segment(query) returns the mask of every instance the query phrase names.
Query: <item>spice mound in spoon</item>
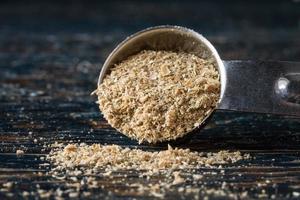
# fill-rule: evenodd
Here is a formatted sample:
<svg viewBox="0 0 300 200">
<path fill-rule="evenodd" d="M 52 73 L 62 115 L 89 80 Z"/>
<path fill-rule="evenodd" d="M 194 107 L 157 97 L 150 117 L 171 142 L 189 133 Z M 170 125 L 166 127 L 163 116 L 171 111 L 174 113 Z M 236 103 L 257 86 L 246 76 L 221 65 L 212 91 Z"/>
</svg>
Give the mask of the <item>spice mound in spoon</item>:
<svg viewBox="0 0 300 200">
<path fill-rule="evenodd" d="M 195 128 L 211 113 L 216 106 L 220 95 L 220 83 L 219 74 L 216 67 L 216 63 L 214 59 L 203 59 L 195 55 L 183 52 L 160 51 L 144 50 L 135 55 L 129 57 L 125 60 L 111 68 L 111 72 L 106 76 L 101 84 L 97 88 L 96 92 L 100 109 L 108 122 L 113 127 L 129 137 L 137 140 L 141 143 L 145 141 L 152 143 L 173 140 L 181 137 Z"/>
</svg>

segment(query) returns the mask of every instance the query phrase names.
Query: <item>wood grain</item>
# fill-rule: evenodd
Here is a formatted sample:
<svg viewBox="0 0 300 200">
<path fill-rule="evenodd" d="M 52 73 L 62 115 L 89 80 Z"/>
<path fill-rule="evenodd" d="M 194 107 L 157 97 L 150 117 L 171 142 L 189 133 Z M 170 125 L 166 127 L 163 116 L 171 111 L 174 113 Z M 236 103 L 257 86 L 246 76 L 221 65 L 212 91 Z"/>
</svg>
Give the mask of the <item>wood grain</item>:
<svg viewBox="0 0 300 200">
<path fill-rule="evenodd" d="M 13 3 L 7 1 L 0 4 L 0 184 L 10 182 L 14 183 L 11 191 L 0 190 L 0 199 L 23 199 L 23 191 L 54 190 L 60 187 L 64 188 L 71 180 L 64 181 L 55 179 L 46 173 L 51 166 L 40 166 L 46 161 L 40 160 L 51 150 L 47 145 L 56 142 L 79 142 L 109 144 L 116 144 L 148 150 L 158 150 L 166 148 L 165 144 L 154 146 L 145 144 L 139 145 L 111 128 L 103 118 L 95 102 L 97 98 L 89 95 L 95 88 L 98 75 L 105 58 L 115 45 L 130 34 L 143 28 L 161 24 L 176 24 L 192 28 L 208 37 L 216 47 L 223 59 L 266 59 L 300 61 L 300 41 L 298 36 L 300 32 L 300 3 L 281 1 L 274 3 L 264 1 L 260 3 L 232 1 L 227 2 L 191 1 L 186 2 L 176 1 L 112 2 L 84 4 L 78 0 L 71 4 L 66 1 L 52 3 L 48 2 Z M 247 199 L 258 198 L 262 193 L 262 189 L 266 191 L 265 199 L 271 198 L 274 194 L 276 199 L 299 199 L 297 195 L 300 191 L 300 119 L 295 117 L 218 111 L 204 129 L 183 142 L 177 142 L 172 145 L 200 151 L 215 151 L 223 149 L 238 150 L 252 155 L 253 159 L 218 169 L 200 168 L 194 174 L 204 174 L 204 178 L 199 184 L 199 189 L 203 184 L 208 188 L 220 189 L 223 182 L 227 182 L 232 193 L 239 194 L 244 191 L 248 191 Z M 150 194 L 137 194 L 137 189 L 127 186 L 122 179 L 127 176 L 125 183 L 149 183 L 145 179 L 140 179 L 135 172 L 121 171 L 113 174 L 112 181 L 99 175 L 97 179 L 105 186 L 101 189 L 82 189 L 81 196 L 85 190 L 93 193 L 89 198 L 142 199 L 154 199 Z M 181 194 L 176 188 L 166 195 L 166 199 L 187 199 L 195 197 Z M 26 151 L 24 157 L 17 157 L 14 152 L 18 149 Z M 163 177 L 157 177 L 149 182 L 157 182 Z M 227 196 L 220 199 L 231 199 Z M 216 200 L 221 197 L 211 197 Z M 187 178 L 193 174 L 186 174 Z"/>
</svg>

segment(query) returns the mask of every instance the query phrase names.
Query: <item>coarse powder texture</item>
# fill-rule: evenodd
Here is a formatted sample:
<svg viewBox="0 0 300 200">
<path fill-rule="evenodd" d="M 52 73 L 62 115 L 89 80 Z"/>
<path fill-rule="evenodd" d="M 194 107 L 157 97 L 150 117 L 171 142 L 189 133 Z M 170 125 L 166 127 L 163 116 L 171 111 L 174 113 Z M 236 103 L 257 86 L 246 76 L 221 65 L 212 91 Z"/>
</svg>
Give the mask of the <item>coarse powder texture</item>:
<svg viewBox="0 0 300 200">
<path fill-rule="evenodd" d="M 248 154 L 243 155 L 238 151 L 234 152 L 224 151 L 220 151 L 216 153 L 208 153 L 194 152 L 187 149 L 180 149 L 169 146 L 167 150 L 152 152 L 135 149 L 123 148 L 117 145 L 103 145 L 99 144 L 87 145 L 83 143 L 81 144 L 69 144 L 62 149 L 58 149 L 54 150 L 49 154 L 48 159 L 55 165 L 62 169 L 73 169 L 77 167 L 84 167 L 85 169 L 104 170 L 108 171 L 121 170 L 127 170 L 131 169 L 138 170 L 145 170 L 152 173 L 162 170 L 172 170 L 193 168 L 223 164 L 227 164 L 234 163 L 240 160 L 249 158 Z"/>
<path fill-rule="evenodd" d="M 67 183 L 64 188 L 59 188 L 52 192 L 55 197 L 62 197 L 66 195 L 70 197 L 78 197 L 95 195 L 94 190 L 104 192 L 108 192 L 106 195 L 113 197 L 117 196 L 124 197 L 140 196 L 144 198 L 151 197 L 164 199 L 171 193 L 174 197 L 181 196 L 194 199 L 208 199 L 215 197 L 221 198 L 225 197 L 229 199 L 243 199 L 245 193 L 240 193 L 232 192 L 227 186 L 226 182 L 218 181 L 212 185 L 210 181 L 212 176 L 218 176 L 221 181 L 226 169 L 235 166 L 240 167 L 246 160 L 250 159 L 250 154 L 242 154 L 238 151 L 231 152 L 227 151 L 211 152 L 202 152 L 192 151 L 188 149 L 172 148 L 170 145 L 166 150 L 158 151 L 146 151 L 137 149 L 127 148 L 116 145 L 87 144 L 83 143 L 79 144 L 72 144 L 65 145 L 57 142 L 51 145 L 52 149 L 46 158 L 50 161 L 51 167 L 48 175 L 61 182 Z M 38 196 L 46 195 L 45 190 L 39 190 Z"/>
<path fill-rule="evenodd" d="M 124 134 L 141 142 L 146 141 L 150 143 L 173 140 L 183 136 L 196 127 L 209 115 L 216 106 L 219 99 L 220 91 L 220 86 L 219 75 L 213 59 L 203 59 L 191 54 L 181 52 L 159 51 L 144 50 L 139 53 L 128 58 L 111 69 L 111 73 L 107 75 L 97 89 L 98 100 L 99 106 L 104 116 L 112 126 Z"/>
</svg>

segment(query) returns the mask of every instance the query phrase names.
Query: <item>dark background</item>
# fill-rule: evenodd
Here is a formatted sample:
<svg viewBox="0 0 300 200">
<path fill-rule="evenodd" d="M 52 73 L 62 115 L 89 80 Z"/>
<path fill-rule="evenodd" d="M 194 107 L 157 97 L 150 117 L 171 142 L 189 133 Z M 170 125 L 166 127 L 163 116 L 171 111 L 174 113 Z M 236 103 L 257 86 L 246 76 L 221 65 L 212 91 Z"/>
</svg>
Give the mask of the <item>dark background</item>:
<svg viewBox="0 0 300 200">
<path fill-rule="evenodd" d="M 156 25 L 171 24 L 185 26 L 194 29 L 208 37 L 214 44 L 224 59 L 262 59 L 291 60 L 296 61 L 299 56 L 299 36 L 299 13 L 300 4 L 297 0 L 291 1 L 240 1 L 229 0 L 209 1 L 135 1 L 64 1 L 2 1 L 0 9 L 0 20 L 1 34 L 14 34 L 9 37 L 32 34 L 47 35 L 56 34 L 103 34 L 103 37 L 117 37 L 107 49 L 111 50 L 113 45 L 121 40 L 128 35 L 144 28 Z"/>
<path fill-rule="evenodd" d="M 89 95 L 96 87 L 97 78 L 103 62 L 116 45 L 129 35 L 147 27 L 166 24 L 183 26 L 191 28 L 207 37 L 217 49 L 223 60 L 277 60 L 300 61 L 300 1 L 294 1 L 152 1 L 1 1 L 0 6 L 0 184 L 9 181 L 15 181 L 13 193 L 15 198 L 21 198 L 20 193 L 25 190 L 36 191 L 35 182 L 42 181 L 42 187 L 55 188 L 60 185 L 55 182 L 49 183 L 49 178 L 45 173 L 42 177 L 33 175 L 40 170 L 44 173 L 49 169 L 39 169 L 40 157 L 51 150 L 47 145 L 56 142 L 77 142 L 117 144 L 125 146 L 136 147 L 137 143 L 123 136 L 110 127 L 102 117 L 95 102 L 96 98 Z M 242 190 L 249 190 L 254 185 L 268 177 L 272 182 L 266 186 L 268 197 L 275 193 L 281 198 L 294 198 L 291 192 L 300 190 L 299 182 L 300 119 L 295 117 L 218 111 L 204 130 L 178 146 L 191 148 L 195 150 L 214 151 L 222 149 L 232 149 L 250 153 L 256 157 L 252 162 L 251 174 L 246 167 L 243 171 L 233 170 L 223 181 L 231 180 L 233 185 Z M 151 146 L 144 144 L 137 147 L 150 150 L 165 148 L 165 145 Z M 21 158 L 15 156 L 16 149 L 25 149 L 25 156 Z M 96 196 L 106 194 L 106 190 L 95 191 Z M 0 197 L 7 198 L 8 192 L 0 192 Z M 258 190 L 249 193 L 256 198 Z M 275 182 L 278 186 L 277 190 L 271 188 Z M 219 188 L 212 177 L 213 187 Z M 242 178 L 236 174 L 242 173 Z M 122 198 L 122 194 L 117 194 Z"/>
</svg>

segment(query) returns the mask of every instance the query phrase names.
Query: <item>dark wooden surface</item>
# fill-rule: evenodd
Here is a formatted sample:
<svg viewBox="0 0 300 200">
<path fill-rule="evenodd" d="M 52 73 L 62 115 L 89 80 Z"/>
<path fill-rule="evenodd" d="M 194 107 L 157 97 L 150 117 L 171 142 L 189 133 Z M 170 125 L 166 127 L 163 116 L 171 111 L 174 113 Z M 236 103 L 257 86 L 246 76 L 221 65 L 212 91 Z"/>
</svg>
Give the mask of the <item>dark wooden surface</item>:
<svg viewBox="0 0 300 200">
<path fill-rule="evenodd" d="M 0 199 L 21 199 L 23 191 L 50 190 L 65 186 L 66 182 L 59 181 L 46 174 L 49 168 L 38 165 L 45 162 L 39 159 L 51 150 L 46 146 L 56 141 L 65 143 L 76 142 L 118 144 L 124 146 L 136 147 L 137 143 L 125 137 L 110 127 L 102 117 L 95 102 L 96 98 L 89 95 L 95 88 L 100 68 L 106 57 L 116 44 L 130 34 L 147 27 L 155 25 L 168 24 L 180 25 L 192 28 L 206 36 L 216 47 L 223 59 L 262 59 L 300 61 L 300 3 L 289 1 L 221 1 L 211 2 L 175 1 L 91 2 L 87 4 L 78 1 L 46 2 L 33 1 L 16 3 L 5 1 L 0 3 L 0 189 L 4 188 L 2 184 L 8 182 L 14 182 L 11 191 L 0 190 Z M 266 199 L 273 197 L 277 199 L 300 199 L 297 195 L 300 190 L 300 119 L 294 117 L 232 112 L 216 112 L 208 125 L 200 132 L 184 143 L 176 145 L 200 151 L 216 151 L 222 149 L 239 150 L 250 153 L 254 159 L 233 165 L 225 169 L 225 175 L 211 176 L 206 174 L 204 182 L 198 183 L 217 190 L 224 181 L 228 183 L 230 192 L 238 194 L 243 191 L 248 191 L 247 199 L 262 197 Z M 129 188 L 122 181 L 116 185 L 100 176 L 105 188 L 90 190 L 93 194 L 90 198 L 102 198 L 108 195 L 109 198 L 128 199 L 134 197 L 139 199 L 152 198 L 150 194 L 138 195 L 128 192 Z M 165 197 L 171 199 L 180 198 L 185 199 L 194 197 L 181 194 L 175 189 Z M 165 149 L 164 145 L 153 146 L 137 145 L 140 149 L 150 150 Z M 202 168 L 197 173 L 202 174 L 207 171 L 219 173 L 219 169 Z M 26 151 L 24 157 L 17 157 L 14 152 L 18 149 Z M 130 176 L 124 181 L 137 182 L 142 181 L 137 177 Z M 115 179 L 124 176 L 129 172 L 119 172 Z M 40 198 L 37 194 L 30 199 Z M 265 189 L 266 195 L 261 195 Z"/>
</svg>

